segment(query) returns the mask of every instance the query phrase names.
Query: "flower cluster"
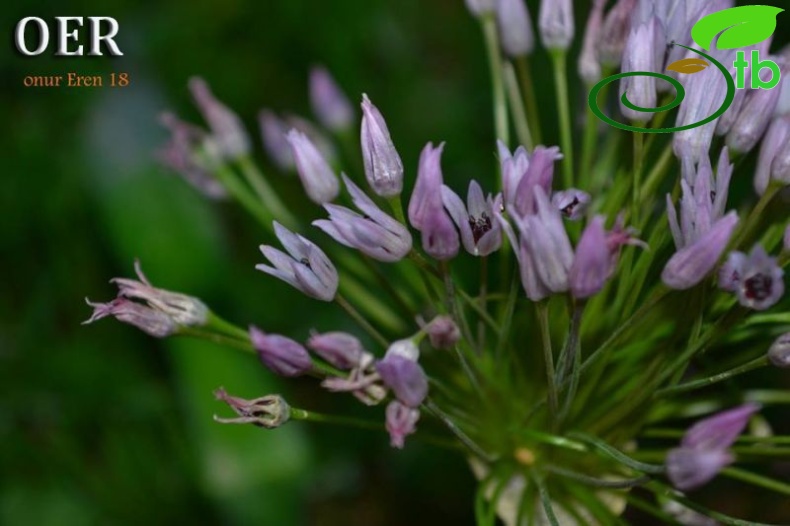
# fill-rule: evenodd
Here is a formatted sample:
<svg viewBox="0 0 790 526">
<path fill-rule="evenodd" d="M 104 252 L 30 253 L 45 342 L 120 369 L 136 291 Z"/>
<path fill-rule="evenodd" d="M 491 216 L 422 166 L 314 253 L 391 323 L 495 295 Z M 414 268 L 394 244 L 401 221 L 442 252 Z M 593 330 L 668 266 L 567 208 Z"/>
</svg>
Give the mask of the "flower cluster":
<svg viewBox="0 0 790 526">
<path fill-rule="evenodd" d="M 194 78 L 189 85 L 208 126 L 207 131 L 166 114 L 162 121 L 173 133 L 161 160 L 209 197 L 230 197 L 246 208 L 283 250 L 264 244 L 258 270 L 319 301 L 340 306 L 365 334 L 334 330 L 311 332 L 305 343 L 252 326 L 247 331 L 218 317 L 197 299 L 152 287 L 138 269 L 139 281 L 116 279 L 118 298 L 97 305 L 89 322 L 111 315 L 158 338 L 184 333 L 255 353 L 266 368 L 283 377 L 314 375 L 328 392 L 350 394 L 367 406 L 385 405 L 382 421 L 392 446 L 402 449 L 421 419 L 432 418 L 465 453 L 481 481 L 479 502 L 510 525 L 528 519 L 551 524 L 615 524 L 630 498 L 627 489 L 643 486 L 661 505 L 667 497 L 677 505 L 664 508 L 677 517 L 710 514 L 683 494 L 708 483 L 735 461 L 738 442 L 761 407 L 783 398 L 722 383 L 768 365 L 790 368 L 790 319 L 762 312 L 786 306 L 784 269 L 790 261 L 790 234 L 786 202 L 790 170 L 790 89 L 744 90 L 724 114 L 706 125 L 663 136 L 632 133 L 632 151 L 619 130 L 604 129 L 590 112 L 580 131 L 571 118 L 565 63 L 576 32 L 571 1 L 542 0 L 536 30 L 551 58 L 555 76 L 559 145 L 539 144 L 544 133 L 526 55 L 536 52 L 532 20 L 523 0 L 465 1 L 480 23 L 491 56 L 496 137 L 488 148 L 499 157 L 496 171 L 464 184 L 466 196 L 454 189 L 452 171 L 441 166 L 446 143 L 426 142 L 411 178 L 384 116 L 367 95 L 362 94 L 356 169 L 339 162 L 334 142 L 349 138 L 358 119 L 353 106 L 326 68 L 315 67 L 310 75 L 309 96 L 317 122 L 262 110 L 259 117 L 264 148 L 273 167 L 298 174 L 306 199 L 322 207 L 320 217 L 307 217 L 299 207 L 286 207 L 251 158 L 252 143 L 237 116 L 213 95 L 204 81 Z M 594 0 L 586 24 L 577 74 L 589 86 L 609 71 L 661 71 L 684 54 L 679 44 L 691 45 L 690 29 L 701 17 L 730 6 L 732 2 L 618 0 L 607 10 L 605 1 Z M 293 420 L 332 422 L 334 417 L 292 407 L 279 394 L 247 400 L 218 391 L 218 395 L 239 417 L 220 421 L 274 428 Z M 727 82 L 714 67 L 684 80 L 687 96 L 676 115 L 677 126 L 698 121 L 722 102 Z M 653 108 L 669 95 L 662 80 L 631 76 L 620 84 L 621 115 L 638 124 L 665 118 L 630 107 Z M 740 160 L 755 149 L 754 195 L 733 191 Z M 475 283 L 455 263 L 463 258 L 480 269 Z M 689 407 L 681 393 L 705 394 L 707 404 Z M 769 478 L 748 473 L 738 478 L 775 489 Z M 683 418 L 718 411 L 683 432 Z M 770 40 L 750 46 L 768 53 Z M 519 140 L 510 140 L 511 123 Z M 581 153 L 572 145 L 581 137 Z"/>
</svg>

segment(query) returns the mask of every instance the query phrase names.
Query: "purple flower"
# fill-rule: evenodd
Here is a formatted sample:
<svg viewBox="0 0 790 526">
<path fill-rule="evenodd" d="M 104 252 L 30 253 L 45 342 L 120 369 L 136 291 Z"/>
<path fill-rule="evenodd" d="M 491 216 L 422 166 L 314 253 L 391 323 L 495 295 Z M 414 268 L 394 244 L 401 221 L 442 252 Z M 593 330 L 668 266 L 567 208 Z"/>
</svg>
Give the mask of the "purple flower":
<svg viewBox="0 0 790 526">
<path fill-rule="evenodd" d="M 442 186 L 441 193 L 443 203 L 453 220 L 460 230 L 462 243 L 466 251 L 476 256 L 487 256 L 500 248 L 502 239 L 501 234 L 501 228 L 495 217 L 494 210 L 501 207 L 501 197 L 493 198 L 490 194 L 486 198 L 480 186 L 476 181 L 472 180 L 469 185 L 466 206 L 460 197 L 447 186 Z"/>
<path fill-rule="evenodd" d="M 209 310 L 203 302 L 196 298 L 183 294 L 153 287 L 141 270 L 140 262 L 136 260 L 134 266 L 139 280 L 115 278 L 110 281 L 118 286 L 118 297 L 108 303 L 93 303 L 86 299 L 87 304 L 94 308 L 93 315 L 83 324 L 88 324 L 111 315 L 120 321 L 137 327 L 153 337 L 164 337 L 176 333 L 180 327 L 204 326 L 208 320 Z"/>
<path fill-rule="evenodd" d="M 781 368 L 790 368 L 790 333 L 785 333 L 776 339 L 771 346 L 767 354 L 770 362 L 775 366 Z"/>
<path fill-rule="evenodd" d="M 498 145 L 503 177 L 503 199 L 505 208 L 513 207 L 519 215 L 531 214 L 535 213 L 535 188 L 540 186 L 546 194 L 550 196 L 553 179 L 554 162 L 563 158 L 557 147 L 551 147 L 537 146 L 530 156 L 524 148 L 520 147 L 511 155 L 505 145 L 500 141 Z"/>
<path fill-rule="evenodd" d="M 729 448 L 743 431 L 752 415 L 761 408 L 756 404 L 745 404 L 697 422 L 684 435 L 680 447 L 670 450 L 666 459 L 667 476 L 675 487 L 683 491 L 696 489 L 710 481 L 722 469 L 733 462 L 734 458 Z"/>
<path fill-rule="evenodd" d="M 575 26 L 574 28 L 573 6 L 571 0 L 541 0 L 539 11 L 538 25 L 541 41 L 544 47 L 550 50 L 566 50 L 569 48 L 574 35 Z"/>
<path fill-rule="evenodd" d="M 783 248 L 785 252 L 790 252 L 790 223 L 786 228 L 784 233 L 783 240 Z"/>
<path fill-rule="evenodd" d="M 278 375 L 286 377 L 293 377 L 302 375 L 311 371 L 313 367 L 311 359 L 306 349 L 297 342 L 284 336 L 273 334 L 267 334 L 254 326 L 250 326 L 249 331 L 251 342 L 261 361 L 265 366 Z"/>
<path fill-rule="evenodd" d="M 204 195 L 212 199 L 222 199 L 227 197 L 227 192 L 220 182 L 215 179 L 212 173 L 213 168 L 210 153 L 215 147 L 208 136 L 202 129 L 182 121 L 173 114 L 166 111 L 160 118 L 160 122 L 171 131 L 171 137 L 165 147 L 158 152 L 157 157 L 164 166 L 180 175 L 191 185 Z"/>
<path fill-rule="evenodd" d="M 271 246 L 261 245 L 260 250 L 273 266 L 262 264 L 256 265 L 256 269 L 283 280 L 310 297 L 324 301 L 332 301 L 337 291 L 339 280 L 337 271 L 326 255 L 313 243 L 300 235 L 293 233 L 275 221 L 274 226 L 276 235 L 286 250 L 287 254 Z"/>
<path fill-rule="evenodd" d="M 619 66 L 621 64 L 624 47 L 631 27 L 630 21 L 636 4 L 636 0 L 618 0 L 605 16 L 602 29 L 600 31 L 600 38 L 597 43 L 597 51 L 600 61 L 604 66 L 611 67 Z"/>
<path fill-rule="evenodd" d="M 228 395 L 224 388 L 219 388 L 214 394 L 217 400 L 225 402 L 239 416 L 235 418 L 221 418 L 214 415 L 214 420 L 220 423 L 241 424 L 251 424 L 268 429 L 274 429 L 286 423 L 290 418 L 290 408 L 286 401 L 279 395 L 270 395 L 250 400 Z"/>
<path fill-rule="evenodd" d="M 441 315 L 436 317 L 430 322 L 423 329 L 427 334 L 432 347 L 436 349 L 451 349 L 461 340 L 461 333 L 459 328 L 451 316 Z"/>
<path fill-rule="evenodd" d="M 409 407 L 416 408 L 421 404 L 428 394 L 428 383 L 427 378 L 422 368 L 417 362 L 419 351 L 414 343 L 410 340 L 400 340 L 392 344 L 382 360 L 376 363 L 376 370 L 385 384 L 391 389 L 400 402 Z"/>
<path fill-rule="evenodd" d="M 585 28 L 582 49 L 578 59 L 577 66 L 579 75 L 587 85 L 591 85 L 597 82 L 601 77 L 601 65 L 598 56 L 597 45 L 600 37 L 603 23 L 603 11 L 607 0 L 594 0 Z"/>
<path fill-rule="evenodd" d="M 407 406 L 396 400 L 389 403 L 385 411 L 386 417 L 386 428 L 390 436 L 390 442 L 391 446 L 398 449 L 403 449 L 405 442 L 405 438 L 416 431 L 416 425 L 420 416 L 419 410 Z"/>
<path fill-rule="evenodd" d="M 503 51 L 511 57 L 518 57 L 531 53 L 534 48 L 534 35 L 530 16 L 524 0 L 497 0 L 496 5 L 496 11 L 500 40 Z"/>
<path fill-rule="evenodd" d="M 189 88 L 198 107 L 207 123 L 223 157 L 230 159 L 235 159 L 249 154 L 251 150 L 251 143 L 241 119 L 231 110 L 214 96 L 205 81 L 197 76 L 189 80 Z"/>
<path fill-rule="evenodd" d="M 765 132 L 774 114 L 780 95 L 780 89 L 752 89 L 744 97 L 742 105 L 726 139 L 727 146 L 732 150 L 739 153 L 746 153 L 752 150 Z M 767 58 L 779 61 L 783 74 L 788 74 L 787 68 L 782 60 L 774 55 Z"/>
<path fill-rule="evenodd" d="M 296 165 L 297 171 L 306 193 L 311 200 L 318 204 L 324 204 L 330 202 L 336 198 L 339 192 L 339 184 L 336 174 L 317 148 L 307 135 L 293 128 L 287 135 L 286 139 L 291 146 Z"/>
<path fill-rule="evenodd" d="M 309 94 L 313 112 L 323 126 L 332 131 L 341 132 L 349 129 L 352 125 L 354 117 L 354 111 L 350 102 L 326 68 L 319 66 L 311 69 L 309 80 Z"/>
<path fill-rule="evenodd" d="M 401 159 L 392 141 L 386 122 L 377 107 L 373 105 L 367 95 L 363 94 L 362 108 L 363 114 L 361 129 L 361 145 L 363 157 L 365 175 L 371 188 L 377 195 L 385 197 L 393 197 L 398 195 L 402 192 L 404 168 Z"/>
<path fill-rule="evenodd" d="M 723 253 L 738 221 L 738 217 L 736 211 L 732 211 L 712 225 L 710 230 L 701 236 L 692 244 L 676 252 L 670 259 L 664 269 L 661 276 L 664 283 L 673 289 L 684 290 L 692 287 L 700 282 L 711 272 Z"/>
<path fill-rule="evenodd" d="M 372 358 L 370 354 L 365 351 L 360 341 L 354 336 L 350 334 L 342 332 L 328 332 L 323 334 L 313 333 L 307 342 L 307 346 L 322 358 L 334 366 L 340 369 L 347 370 L 357 367 L 363 366 L 363 362 L 370 362 Z"/>
<path fill-rule="evenodd" d="M 279 169 L 286 171 L 291 171 L 295 169 L 295 162 L 291 148 L 286 136 L 290 128 L 288 125 L 273 112 L 268 110 L 260 110 L 258 117 L 264 148 L 272 161 Z"/>
<path fill-rule="evenodd" d="M 552 199 L 552 204 L 562 213 L 565 218 L 573 221 L 580 220 L 584 215 L 591 199 L 589 194 L 583 191 L 571 188 L 573 189 L 560 191 L 553 194 Z"/>
<path fill-rule="evenodd" d="M 623 54 L 621 72 L 643 71 L 658 72 L 662 70 L 665 47 L 665 40 L 664 31 L 657 17 L 651 17 L 650 19 L 633 27 L 629 34 Z M 653 113 L 637 111 L 625 106 L 622 100 L 624 94 L 632 104 L 645 108 L 655 108 L 657 103 L 656 79 L 650 76 L 640 75 L 624 78 L 620 84 L 620 91 L 621 99 L 620 108 L 624 116 L 633 121 L 640 121 L 647 122 L 652 118 Z"/>
<path fill-rule="evenodd" d="M 790 139 L 790 115 L 776 117 L 769 125 L 761 144 L 754 177 L 754 186 L 757 193 L 761 195 L 765 193 L 771 181 L 779 181 L 786 184 L 790 184 Z"/>
<path fill-rule="evenodd" d="M 365 254 L 380 261 L 389 262 L 399 261 L 408 254 L 412 246 L 412 238 L 405 226 L 382 211 L 349 179 L 343 174 L 343 179 L 355 205 L 365 214 L 364 216 L 342 206 L 328 204 L 324 206 L 331 217 L 327 220 L 317 220 L 312 223 L 343 245 L 358 249 Z"/>
<path fill-rule="evenodd" d="M 442 175 L 440 162 L 444 144 L 434 148 L 431 142 L 424 147 L 420 157 L 417 179 L 409 204 L 408 213 L 411 224 L 421 232 L 422 242 L 423 247 L 428 254 L 439 260 L 451 259 L 457 255 L 460 245 L 459 237 L 452 219 L 445 209 L 442 197 Z"/>
<path fill-rule="evenodd" d="M 741 305 L 756 310 L 765 310 L 776 304 L 783 297 L 784 291 L 783 269 L 778 266 L 776 259 L 768 256 L 762 246 L 756 245 L 748 256 L 740 252 L 732 252 L 720 271 L 719 280 L 719 286 L 724 290 L 735 292 Z"/>
<path fill-rule="evenodd" d="M 327 162 L 328 164 L 333 165 L 337 163 L 337 152 L 331 138 L 326 135 L 319 127 L 309 120 L 294 114 L 285 114 L 284 119 L 289 129 L 294 129 L 306 135 L 315 146 Z"/>
</svg>

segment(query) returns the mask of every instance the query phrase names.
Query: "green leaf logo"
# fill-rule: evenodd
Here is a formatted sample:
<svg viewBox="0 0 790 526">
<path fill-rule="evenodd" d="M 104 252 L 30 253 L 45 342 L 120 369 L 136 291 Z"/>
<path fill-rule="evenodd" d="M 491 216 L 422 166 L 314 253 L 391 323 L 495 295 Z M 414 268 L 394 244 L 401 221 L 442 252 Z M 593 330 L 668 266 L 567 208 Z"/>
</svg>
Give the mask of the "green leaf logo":
<svg viewBox="0 0 790 526">
<path fill-rule="evenodd" d="M 750 46 L 758 43 L 770 37 L 776 29 L 776 17 L 783 9 L 771 6 L 760 5 L 735 7 L 713 13 L 702 18 L 692 27 L 691 36 L 695 43 L 704 49 L 710 51 L 714 46 L 715 37 L 722 33 L 715 45 L 719 49 L 732 49 Z"/>
</svg>

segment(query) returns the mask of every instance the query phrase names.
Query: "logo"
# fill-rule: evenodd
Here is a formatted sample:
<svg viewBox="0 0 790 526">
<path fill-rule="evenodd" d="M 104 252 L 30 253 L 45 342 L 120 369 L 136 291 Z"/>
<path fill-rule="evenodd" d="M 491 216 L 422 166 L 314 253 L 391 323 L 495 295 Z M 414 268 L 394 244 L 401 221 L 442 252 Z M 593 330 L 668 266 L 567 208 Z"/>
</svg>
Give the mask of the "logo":
<svg viewBox="0 0 790 526">
<path fill-rule="evenodd" d="M 737 51 L 733 64 L 736 74 L 733 80 L 727 67 L 704 52 L 690 47 L 674 43 L 700 56 L 675 61 L 667 66 L 667 70 L 686 75 L 697 73 L 706 69 L 712 64 L 720 71 L 727 84 L 727 93 L 721 106 L 711 115 L 700 121 L 682 126 L 662 128 L 644 128 L 618 122 L 605 115 L 598 106 L 598 95 L 602 88 L 614 81 L 628 77 L 649 76 L 668 81 L 675 88 L 675 96 L 671 102 L 656 108 L 646 108 L 635 105 L 628 100 L 626 92 L 621 97 L 622 104 L 635 111 L 653 113 L 669 111 L 680 105 L 685 97 L 685 89 L 679 81 L 669 75 L 653 72 L 638 71 L 619 73 L 606 78 L 597 83 L 590 92 L 588 100 L 592 112 L 600 119 L 612 126 L 629 131 L 645 133 L 667 133 L 683 131 L 704 125 L 720 117 L 732 104 L 737 89 L 746 89 L 746 69 L 750 68 L 750 87 L 754 89 L 772 89 L 780 83 L 780 67 L 771 60 L 760 60 L 759 50 L 752 50 L 748 58 L 744 50 Z M 754 45 L 769 38 L 776 29 L 776 17 L 783 9 L 770 6 L 757 5 L 737 7 L 715 12 L 700 19 L 691 30 L 692 41 L 709 53 L 713 47 L 722 50 L 742 48 Z M 764 69 L 771 70 L 771 78 L 764 82 L 758 74 Z"/>
</svg>

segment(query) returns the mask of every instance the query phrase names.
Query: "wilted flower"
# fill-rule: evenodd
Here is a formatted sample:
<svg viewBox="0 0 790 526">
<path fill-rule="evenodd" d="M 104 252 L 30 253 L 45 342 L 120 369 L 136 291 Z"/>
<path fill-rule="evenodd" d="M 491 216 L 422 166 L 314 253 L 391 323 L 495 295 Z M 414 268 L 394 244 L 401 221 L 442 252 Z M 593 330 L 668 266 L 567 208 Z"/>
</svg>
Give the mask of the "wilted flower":
<svg viewBox="0 0 790 526">
<path fill-rule="evenodd" d="M 318 204 L 324 204 L 330 202 L 336 198 L 339 192 L 339 184 L 336 174 L 307 135 L 294 129 L 287 134 L 286 138 L 291 147 L 297 170 L 306 193 L 311 200 Z"/>
<path fill-rule="evenodd" d="M 363 113 L 361 129 L 361 144 L 365 174 L 371 189 L 378 195 L 385 197 L 392 197 L 400 194 L 403 186 L 403 164 L 390 136 L 390 132 L 384 119 L 377 107 L 373 105 L 367 95 L 363 93 L 363 101 L 361 105 Z"/>
<path fill-rule="evenodd" d="M 785 333 L 776 339 L 771 346 L 767 354 L 769 360 L 774 366 L 782 368 L 790 368 L 790 333 Z"/>
<path fill-rule="evenodd" d="M 720 271 L 719 282 L 720 287 L 724 290 L 735 292 L 741 305 L 756 310 L 766 310 L 778 302 L 784 294 L 783 270 L 778 265 L 776 259 L 768 256 L 762 246 L 756 245 L 748 256 L 740 252 L 732 252 Z"/>
<path fill-rule="evenodd" d="M 386 411 L 386 428 L 390 436 L 391 446 L 401 450 L 404 446 L 406 437 L 416 431 L 416 425 L 419 420 L 420 414 L 419 410 L 407 406 L 396 400 L 388 404 Z"/>
<path fill-rule="evenodd" d="M 453 220 L 460 230 L 462 243 L 466 251 L 476 256 L 487 256 L 500 248 L 502 239 L 500 224 L 496 221 L 494 210 L 501 208 L 501 196 L 494 198 L 490 195 L 485 197 L 480 186 L 476 181 L 472 180 L 469 185 L 466 206 L 460 197 L 447 186 L 442 186 L 441 193 L 443 203 Z"/>
<path fill-rule="evenodd" d="M 252 424 L 269 429 L 274 429 L 286 423 L 290 418 L 290 408 L 286 401 L 279 395 L 270 395 L 250 400 L 229 395 L 222 387 L 214 392 L 216 399 L 227 403 L 231 409 L 239 415 L 237 418 L 223 418 L 214 416 L 214 420 L 220 423 L 241 424 Z"/>
<path fill-rule="evenodd" d="M 389 262 L 399 261 L 408 254 L 412 246 L 411 235 L 404 225 L 386 214 L 349 179 L 343 174 L 344 182 L 357 208 L 365 214 L 364 216 L 342 206 L 327 204 L 325 208 L 331 217 L 327 220 L 316 220 L 313 224 L 342 244 L 359 250 L 369 256 L 380 261 Z"/>
<path fill-rule="evenodd" d="M 299 343 L 287 337 L 275 334 L 268 334 L 251 325 L 249 329 L 250 340 L 262 363 L 273 372 L 281 376 L 288 377 L 300 376 L 309 372 L 313 369 L 312 361 L 306 349 Z"/>
<path fill-rule="evenodd" d="M 729 448 L 743 431 L 752 415 L 761 408 L 756 404 L 747 404 L 719 413 L 696 423 L 686 432 L 679 447 L 672 450 L 668 453 L 666 461 L 667 475 L 674 486 L 683 491 L 695 489 L 709 482 L 722 469 L 733 462 L 734 458 Z"/>
<path fill-rule="evenodd" d="M 335 296 L 339 282 L 338 274 L 334 266 L 322 250 L 310 241 L 302 236 L 291 232 L 275 221 L 274 225 L 275 233 L 288 254 L 267 245 L 261 245 L 260 250 L 273 266 L 262 264 L 256 265 L 256 269 L 283 280 L 310 297 L 325 301 L 332 301 Z"/>
<path fill-rule="evenodd" d="M 354 111 L 350 102 L 326 68 L 318 66 L 313 68 L 310 73 L 309 86 L 310 99 L 313 111 L 321 124 L 331 131 L 340 132 L 347 130 L 353 125 Z"/>
<path fill-rule="evenodd" d="M 497 0 L 496 5 L 497 20 L 501 45 L 504 52 L 511 57 L 518 57 L 531 53 L 534 47 L 534 35 L 530 16 L 524 0 Z"/>
<path fill-rule="evenodd" d="M 140 261 L 135 261 L 134 267 L 139 280 L 123 278 L 114 278 L 110 281 L 118 286 L 118 298 L 108 303 L 93 303 L 87 300 L 88 305 L 94 307 L 94 314 L 83 324 L 88 324 L 111 315 L 120 321 L 136 326 L 153 337 L 164 337 L 176 333 L 181 328 L 202 326 L 207 323 L 209 311 L 205 304 L 196 298 L 183 294 L 153 287 L 141 270 Z"/>
<path fill-rule="evenodd" d="M 189 87 L 197 105 L 209 126 L 213 139 L 217 143 L 220 153 L 227 159 L 235 159 L 249 154 L 251 150 L 251 142 L 239 117 L 213 95 L 207 83 L 202 78 L 194 77 L 189 81 Z"/>
<path fill-rule="evenodd" d="M 571 0 L 541 0 L 540 6 L 538 27 L 542 43 L 548 50 L 567 50 L 570 46 L 575 31 L 573 11 L 573 6 Z"/>
</svg>

